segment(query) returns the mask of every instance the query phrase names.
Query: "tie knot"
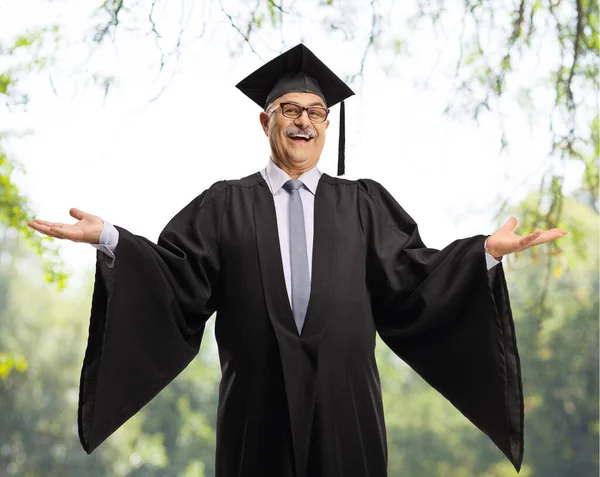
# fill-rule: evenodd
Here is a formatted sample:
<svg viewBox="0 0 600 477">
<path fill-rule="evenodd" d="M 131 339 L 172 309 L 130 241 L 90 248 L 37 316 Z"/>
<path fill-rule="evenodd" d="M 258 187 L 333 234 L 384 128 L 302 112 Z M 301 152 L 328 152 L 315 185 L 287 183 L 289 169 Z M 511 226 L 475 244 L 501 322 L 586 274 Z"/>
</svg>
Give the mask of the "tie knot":
<svg viewBox="0 0 600 477">
<path fill-rule="evenodd" d="M 283 186 L 284 189 L 289 193 L 291 193 L 299 189 L 304 185 L 302 181 L 296 179 L 294 180 L 288 180 Z"/>
</svg>

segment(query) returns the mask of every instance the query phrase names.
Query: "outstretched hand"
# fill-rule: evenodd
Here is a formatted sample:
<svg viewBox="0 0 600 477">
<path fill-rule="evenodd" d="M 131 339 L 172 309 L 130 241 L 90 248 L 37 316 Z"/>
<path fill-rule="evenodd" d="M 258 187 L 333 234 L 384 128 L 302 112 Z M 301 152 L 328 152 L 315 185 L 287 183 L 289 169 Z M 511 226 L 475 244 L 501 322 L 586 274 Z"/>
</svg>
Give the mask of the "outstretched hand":
<svg viewBox="0 0 600 477">
<path fill-rule="evenodd" d="M 530 248 L 562 237 L 567 234 L 566 230 L 555 228 L 547 230 L 538 230 L 525 236 L 521 236 L 514 233 L 514 230 L 517 225 L 517 218 L 511 217 L 505 224 L 487 239 L 486 248 L 489 254 L 498 259 L 505 255 L 526 250 Z"/>
<path fill-rule="evenodd" d="M 100 217 L 86 213 L 76 208 L 71 208 L 70 215 L 79 221 L 73 225 L 69 224 L 55 223 L 42 220 L 36 219 L 28 223 L 28 226 L 39 232 L 51 237 L 70 240 L 74 242 L 79 242 L 95 244 L 99 243 L 100 234 L 104 226 L 104 222 Z"/>
</svg>

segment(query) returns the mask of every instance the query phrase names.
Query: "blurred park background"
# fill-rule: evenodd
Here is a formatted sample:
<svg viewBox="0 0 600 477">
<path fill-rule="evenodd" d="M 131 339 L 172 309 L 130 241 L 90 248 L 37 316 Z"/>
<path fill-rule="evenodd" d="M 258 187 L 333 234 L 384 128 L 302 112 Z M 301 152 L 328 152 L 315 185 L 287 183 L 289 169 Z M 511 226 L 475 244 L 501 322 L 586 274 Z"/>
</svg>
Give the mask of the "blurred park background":
<svg viewBox="0 0 600 477">
<path fill-rule="evenodd" d="M 220 367 L 211 327 L 207 330 L 199 357 L 169 387 L 89 457 L 79 445 L 76 425 L 79 375 L 86 345 L 95 256 L 91 246 L 46 240 L 25 227 L 32 217 L 69 222 L 68 209 L 75 206 L 154 240 L 170 217 L 216 180 L 240 177 L 265 167 L 269 149 L 258 122 L 258 110 L 233 86 L 258 66 L 301 41 L 353 87 L 357 95 L 346 102 L 348 178 L 369 177 L 382 182 L 417 221 L 428 246 L 441 248 L 456 238 L 494 231 L 510 214 L 518 216 L 521 234 L 540 228 L 561 227 L 570 232 L 563 240 L 504 260 L 521 355 L 526 412 L 524 477 L 594 477 L 598 476 L 599 278 L 599 8 L 596 0 L 194 0 L 0 0 L 0 476 L 47 477 L 214 477 L 215 418 Z M 378 351 L 389 437 L 389 476 L 434 477 L 509 477 L 518 475 L 493 445 L 449 404 L 379 342 Z M 320 169 L 335 173 L 338 117 L 335 107 Z"/>
</svg>

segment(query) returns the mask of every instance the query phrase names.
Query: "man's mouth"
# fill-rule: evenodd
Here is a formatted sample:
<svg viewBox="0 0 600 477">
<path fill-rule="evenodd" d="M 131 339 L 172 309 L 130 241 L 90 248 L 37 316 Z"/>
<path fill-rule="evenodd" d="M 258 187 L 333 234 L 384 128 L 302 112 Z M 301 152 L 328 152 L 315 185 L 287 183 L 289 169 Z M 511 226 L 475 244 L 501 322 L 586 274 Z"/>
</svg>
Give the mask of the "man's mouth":
<svg viewBox="0 0 600 477">
<path fill-rule="evenodd" d="M 287 136 L 293 141 L 299 143 L 305 143 L 309 142 L 312 138 L 310 136 L 306 135 L 289 135 L 291 136 Z"/>
</svg>

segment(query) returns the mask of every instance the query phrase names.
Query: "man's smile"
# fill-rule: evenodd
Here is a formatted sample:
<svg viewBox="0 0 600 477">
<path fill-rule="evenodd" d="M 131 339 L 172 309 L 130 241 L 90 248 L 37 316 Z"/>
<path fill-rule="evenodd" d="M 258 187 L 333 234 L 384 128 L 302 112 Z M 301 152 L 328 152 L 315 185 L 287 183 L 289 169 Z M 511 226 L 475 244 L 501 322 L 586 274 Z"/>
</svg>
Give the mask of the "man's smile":
<svg viewBox="0 0 600 477">
<path fill-rule="evenodd" d="M 288 136 L 293 142 L 298 143 L 306 143 L 310 142 L 313 138 L 306 137 L 302 136 Z"/>
</svg>

